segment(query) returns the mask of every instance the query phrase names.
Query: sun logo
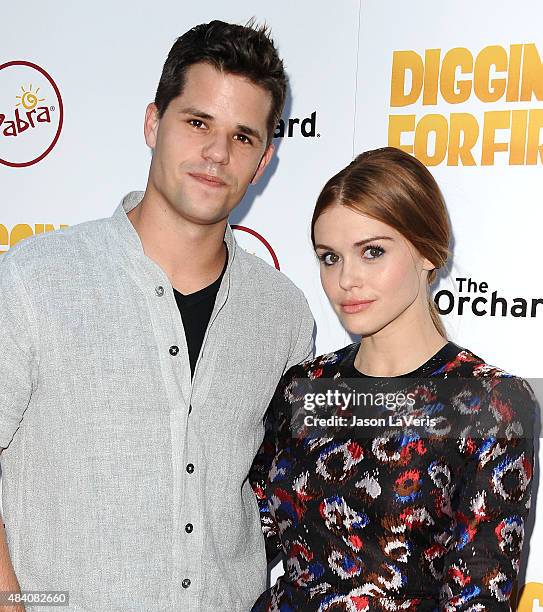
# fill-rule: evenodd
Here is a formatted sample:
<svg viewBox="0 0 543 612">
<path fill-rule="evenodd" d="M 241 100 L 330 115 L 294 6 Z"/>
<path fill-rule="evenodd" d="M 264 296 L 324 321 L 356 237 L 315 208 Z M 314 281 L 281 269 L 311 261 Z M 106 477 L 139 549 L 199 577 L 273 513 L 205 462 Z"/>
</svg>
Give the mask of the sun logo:
<svg viewBox="0 0 543 612">
<path fill-rule="evenodd" d="M 27 110 L 33 110 L 37 106 L 38 102 L 41 102 L 45 100 L 45 98 L 38 98 L 37 95 L 39 91 L 39 87 L 32 93 L 32 84 L 30 84 L 28 92 L 22 85 L 21 89 L 23 93 L 22 96 L 17 96 L 15 97 L 21 101 L 16 104 L 16 106 L 23 106 Z"/>
</svg>

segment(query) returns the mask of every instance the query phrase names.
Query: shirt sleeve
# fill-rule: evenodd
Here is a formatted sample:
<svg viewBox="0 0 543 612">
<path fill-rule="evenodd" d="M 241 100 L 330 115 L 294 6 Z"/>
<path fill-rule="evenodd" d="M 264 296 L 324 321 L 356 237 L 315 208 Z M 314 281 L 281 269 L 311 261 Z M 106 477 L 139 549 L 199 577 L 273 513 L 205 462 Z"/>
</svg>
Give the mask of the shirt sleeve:
<svg viewBox="0 0 543 612">
<path fill-rule="evenodd" d="M 31 397 L 32 391 L 36 384 L 37 374 L 37 360 L 33 339 L 30 305 L 22 282 L 14 262 L 9 252 L 0 256 L 0 448 L 7 448 L 20 424 Z"/>
<path fill-rule="evenodd" d="M 539 413 L 537 401 L 529 384 L 521 378 L 507 376 L 499 379 L 489 393 L 484 417 L 480 417 L 475 427 L 476 435 L 461 440 L 469 457 L 465 468 L 454 517 L 455 523 L 453 543 L 444 560 L 444 571 L 440 607 L 442 612 L 503 612 L 511 610 L 510 595 L 518 573 L 524 535 L 524 528 L 530 505 L 534 456 L 534 431 Z"/>
<path fill-rule="evenodd" d="M 298 308 L 300 313 L 298 331 L 295 343 L 287 361 L 284 371 L 288 370 L 289 368 L 298 364 L 314 355 L 314 342 L 313 335 L 315 324 L 313 316 L 304 294 L 300 290 L 300 302 Z"/>
</svg>

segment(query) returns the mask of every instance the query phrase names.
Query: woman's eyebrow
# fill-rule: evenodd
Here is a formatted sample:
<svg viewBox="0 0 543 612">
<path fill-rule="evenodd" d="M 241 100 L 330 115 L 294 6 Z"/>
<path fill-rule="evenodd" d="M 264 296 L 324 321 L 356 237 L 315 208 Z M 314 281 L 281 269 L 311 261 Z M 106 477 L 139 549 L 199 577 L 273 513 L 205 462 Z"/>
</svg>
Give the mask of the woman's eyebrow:
<svg viewBox="0 0 543 612">
<path fill-rule="evenodd" d="M 359 247 L 372 241 L 384 239 L 393 241 L 394 239 L 389 236 L 375 236 L 368 238 L 364 239 L 353 244 L 353 247 Z M 315 249 L 319 248 L 331 250 L 335 249 L 323 244 L 316 244 Z"/>
<path fill-rule="evenodd" d="M 352 246 L 358 247 L 370 242 L 377 240 L 385 239 L 386 240 L 393 240 L 393 238 L 389 236 L 375 236 L 357 242 Z"/>
</svg>

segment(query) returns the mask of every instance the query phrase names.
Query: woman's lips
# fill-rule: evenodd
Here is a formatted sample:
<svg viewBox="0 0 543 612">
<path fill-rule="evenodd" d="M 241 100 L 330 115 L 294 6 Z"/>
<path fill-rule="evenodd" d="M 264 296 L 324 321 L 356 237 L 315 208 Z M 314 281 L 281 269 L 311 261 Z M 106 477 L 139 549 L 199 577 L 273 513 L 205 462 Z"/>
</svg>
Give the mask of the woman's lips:
<svg viewBox="0 0 543 612">
<path fill-rule="evenodd" d="M 340 305 L 343 312 L 349 314 L 357 313 L 369 307 L 375 300 L 364 300 L 362 301 L 351 301 L 343 303 Z"/>
<path fill-rule="evenodd" d="M 211 187 L 218 188 L 226 186 L 226 183 L 221 179 L 215 176 L 205 174 L 197 173 L 188 173 L 192 178 L 205 185 Z"/>
</svg>

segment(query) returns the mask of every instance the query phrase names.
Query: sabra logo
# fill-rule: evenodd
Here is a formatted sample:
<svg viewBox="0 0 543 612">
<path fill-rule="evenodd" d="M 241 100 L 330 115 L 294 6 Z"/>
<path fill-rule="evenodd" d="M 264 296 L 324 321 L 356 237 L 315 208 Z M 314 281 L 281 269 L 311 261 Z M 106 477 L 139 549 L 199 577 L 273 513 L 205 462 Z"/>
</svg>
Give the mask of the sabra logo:
<svg viewBox="0 0 543 612">
<path fill-rule="evenodd" d="M 15 108 L 15 120 L 8 120 L 5 114 L 0 113 L 0 125 L 4 136 L 8 136 L 16 137 L 30 127 L 35 128 L 37 123 L 51 123 L 51 116 L 49 108 L 45 106 L 36 107 L 39 102 L 43 102 L 46 98 L 38 98 L 37 95 L 40 88 L 38 87 L 35 93 L 32 92 L 32 84 L 30 84 L 29 91 L 25 91 L 24 86 L 20 86 L 23 92 L 23 96 L 15 96 L 21 101 L 16 104 L 16 107 L 22 106 L 26 112 L 26 120 L 22 118 L 19 108 Z"/>
<path fill-rule="evenodd" d="M 63 107 L 60 91 L 50 75 L 42 68 L 35 64 L 23 60 L 8 62 L 0 65 L 0 163 L 12 167 L 25 167 L 37 163 L 49 154 L 58 141 L 63 123 Z"/>
<path fill-rule="evenodd" d="M 274 132 L 274 138 L 292 137 L 299 134 L 306 138 L 311 137 L 315 137 L 320 138 L 321 134 L 316 132 L 316 126 L 317 114 L 315 110 L 309 117 L 303 118 L 297 118 L 297 117 L 280 120 Z"/>
<path fill-rule="evenodd" d="M 261 234 L 250 228 L 240 225 L 231 225 L 232 229 L 235 233 L 237 243 L 246 251 L 259 257 L 277 269 L 280 270 L 279 260 L 270 244 Z"/>
</svg>

